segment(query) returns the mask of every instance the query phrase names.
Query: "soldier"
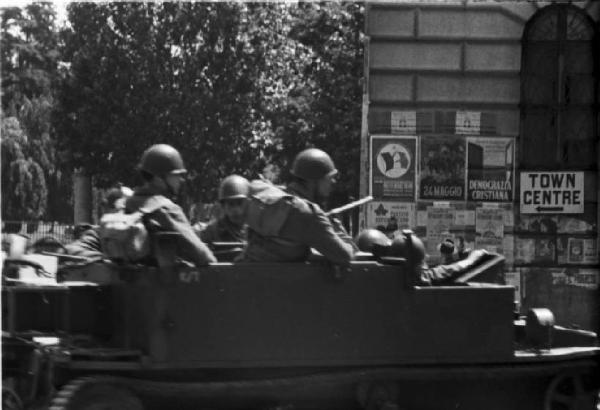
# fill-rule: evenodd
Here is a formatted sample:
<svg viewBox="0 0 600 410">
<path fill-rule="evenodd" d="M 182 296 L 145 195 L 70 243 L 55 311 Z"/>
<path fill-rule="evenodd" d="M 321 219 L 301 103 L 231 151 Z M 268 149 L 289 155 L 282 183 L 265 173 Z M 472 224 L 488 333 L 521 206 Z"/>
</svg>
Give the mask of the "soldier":
<svg viewBox="0 0 600 410">
<path fill-rule="evenodd" d="M 230 175 L 221 182 L 219 189 L 219 202 L 223 212 L 220 218 L 215 219 L 211 222 L 199 232 L 200 238 L 206 243 L 210 244 L 216 242 L 246 242 L 246 227 L 245 223 L 246 211 L 249 189 L 249 181 L 244 177 L 237 175 Z"/>
<path fill-rule="evenodd" d="M 142 186 L 135 189 L 133 196 L 127 199 L 125 205 L 125 212 L 129 214 L 143 209 L 154 209 L 160 201 L 165 203 L 156 210 L 148 214 L 144 219 L 146 226 L 149 232 L 166 231 L 179 233 L 179 256 L 193 262 L 197 266 L 201 266 L 216 262 L 216 258 L 208 247 L 197 236 L 181 208 L 170 199 L 177 195 L 183 182 L 186 171 L 181 155 L 175 148 L 166 144 L 156 144 L 147 149 L 143 154 L 138 168 L 145 182 Z"/>
<path fill-rule="evenodd" d="M 296 156 L 291 171 L 294 180 L 285 188 L 276 186 L 265 181 L 257 180 L 251 183 L 251 196 L 248 206 L 247 220 L 248 228 L 248 242 L 244 251 L 243 261 L 304 261 L 310 256 L 312 247 L 329 260 L 337 264 L 346 265 L 352 260 L 356 248 L 350 236 L 346 233 L 341 224 L 336 218 L 329 219 L 320 206 L 330 195 L 337 171 L 329 155 L 321 150 L 312 148 L 303 151 Z"/>
<path fill-rule="evenodd" d="M 65 246 L 66 252 L 70 255 L 91 258 L 103 258 L 103 252 L 97 226 L 86 224 L 82 224 L 75 227 L 75 240 Z M 122 212 L 125 207 L 125 200 L 129 197 L 133 195 L 133 191 L 128 187 L 119 184 L 109 190 L 102 202 L 102 213 Z"/>
<path fill-rule="evenodd" d="M 455 245 L 453 239 L 445 239 L 438 247 L 441 255 L 442 264 L 449 264 L 454 262 L 456 258 L 455 257 Z"/>
<path fill-rule="evenodd" d="M 472 251 L 466 259 L 456 262 L 440 265 L 433 267 L 429 267 L 425 261 L 425 248 L 422 241 L 415 235 L 409 231 L 403 233 L 395 238 L 392 242 L 387 253 L 388 256 L 404 257 L 407 261 L 407 267 L 413 270 L 417 276 L 416 281 L 417 285 L 423 286 L 442 285 L 451 285 L 457 278 L 463 274 L 468 267 L 472 266 L 487 255 L 486 250 L 480 250 Z"/>
</svg>

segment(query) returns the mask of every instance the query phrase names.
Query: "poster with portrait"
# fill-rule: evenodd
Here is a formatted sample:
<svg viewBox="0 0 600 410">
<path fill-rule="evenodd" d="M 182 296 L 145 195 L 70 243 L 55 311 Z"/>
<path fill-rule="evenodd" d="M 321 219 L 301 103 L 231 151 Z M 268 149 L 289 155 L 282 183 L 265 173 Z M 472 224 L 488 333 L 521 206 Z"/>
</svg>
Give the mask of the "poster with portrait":
<svg viewBox="0 0 600 410">
<path fill-rule="evenodd" d="M 419 198 L 423 200 L 464 200 L 465 192 L 465 142 L 464 138 L 455 136 L 428 136 L 420 138 L 420 167 Z"/>
<path fill-rule="evenodd" d="M 513 201 L 514 165 L 514 139 L 503 137 L 468 137 L 467 142 L 467 199 L 471 201 L 494 202 L 509 202 Z"/>
<path fill-rule="evenodd" d="M 370 168 L 371 172 L 370 185 L 370 192 L 373 197 L 380 200 L 415 201 L 416 169 L 416 137 L 386 136 L 375 135 L 371 137 L 371 158 Z"/>
</svg>

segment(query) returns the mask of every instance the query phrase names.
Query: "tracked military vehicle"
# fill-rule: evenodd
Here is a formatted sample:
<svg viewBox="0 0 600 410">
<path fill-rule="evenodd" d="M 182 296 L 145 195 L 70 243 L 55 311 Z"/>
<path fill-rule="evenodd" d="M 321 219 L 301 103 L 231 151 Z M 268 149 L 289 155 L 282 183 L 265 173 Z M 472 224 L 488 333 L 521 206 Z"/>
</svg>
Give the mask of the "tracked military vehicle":
<svg viewBox="0 0 600 410">
<path fill-rule="evenodd" d="M 176 262 L 171 240 L 158 239 L 156 266 L 124 265 L 104 260 L 64 262 L 59 266 L 54 283 L 26 284 L 7 268 L 21 262 L 7 258 L 2 292 L 3 324 L 3 408 L 98 409 L 204 408 L 219 409 L 303 408 L 324 409 L 459 409 L 596 410 L 600 382 L 600 349 L 595 333 L 556 326 L 551 312 L 543 308 L 530 311 L 524 318 L 514 314 L 514 288 L 501 284 L 503 256 L 491 254 L 467 266 L 452 286 L 419 286 L 410 263 L 403 259 L 362 254 L 347 268 L 335 267 L 318 258 L 306 263 L 272 263 L 236 264 L 223 262 L 199 269 Z"/>
</svg>

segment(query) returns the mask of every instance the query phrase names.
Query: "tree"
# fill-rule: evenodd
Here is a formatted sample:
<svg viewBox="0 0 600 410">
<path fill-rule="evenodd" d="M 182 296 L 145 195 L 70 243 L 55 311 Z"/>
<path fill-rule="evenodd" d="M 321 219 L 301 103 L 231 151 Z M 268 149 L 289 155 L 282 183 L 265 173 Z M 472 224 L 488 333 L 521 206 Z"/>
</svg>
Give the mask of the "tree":
<svg viewBox="0 0 600 410">
<path fill-rule="evenodd" d="M 53 96 L 59 74 L 59 57 L 58 32 L 55 26 L 55 11 L 51 3 L 35 3 L 22 8 L 4 8 L 1 15 L 2 49 L 1 57 L 3 71 L 2 84 L 2 107 L 5 114 L 2 118 L 3 128 L 14 129 L 13 124 L 4 124 L 5 121 L 16 122 L 24 137 L 19 143 L 21 156 L 3 164 L 12 164 L 12 168 L 4 169 L 2 190 L 3 198 L 16 194 L 21 200 L 32 201 L 21 208 L 29 218 L 39 218 L 46 216 L 54 219 L 64 211 L 66 202 L 65 187 L 69 185 L 68 174 L 59 168 L 51 117 L 54 104 Z M 39 198 L 30 195 L 19 189 L 28 189 L 33 186 L 37 186 Z M 55 204 L 51 209 L 47 209 L 48 202 Z"/>
<path fill-rule="evenodd" d="M 2 140 L 1 144 L 2 154 L 2 215 L 5 220 L 33 220 L 41 218 L 46 208 L 47 193 L 44 173 L 40 165 L 30 157 L 25 157 L 22 147 L 27 145 L 27 139 L 16 117 L 10 117 L 2 119 Z"/>
<path fill-rule="evenodd" d="M 286 137 L 283 152 L 289 152 L 288 158 L 292 157 L 303 145 L 319 147 L 331 154 L 340 171 L 339 180 L 331 199 L 333 206 L 348 201 L 351 196 L 357 197 L 360 166 L 360 135 L 362 116 L 363 40 L 364 4 L 357 2 L 327 2 L 325 3 L 300 3 L 297 12 L 298 17 L 292 29 L 291 37 L 312 50 L 312 60 L 305 68 L 303 77 L 312 79 L 308 83 L 312 84 L 311 96 L 308 109 L 303 112 L 306 124 L 304 143 L 298 144 L 297 140 Z M 301 99 L 307 98 L 302 94 Z"/>
<path fill-rule="evenodd" d="M 190 196 L 196 200 L 213 200 L 220 179 L 233 171 L 253 178 L 269 163 L 284 165 L 305 145 L 319 145 L 333 152 L 355 143 L 350 156 L 335 154 L 338 164 L 355 160 L 357 170 L 360 124 L 360 81 L 352 76 L 362 75 L 360 32 L 362 6 L 324 4 L 317 6 L 276 3 L 71 3 L 68 8 L 70 27 L 64 34 L 65 57 L 70 69 L 60 88 L 57 124 L 60 130 L 60 146 L 71 153 L 66 160 L 72 167 L 85 167 L 102 187 L 116 182 L 134 183 L 134 169 L 142 151 L 152 143 L 167 142 L 181 150 L 190 173 Z M 352 172 L 344 174 L 344 190 L 358 191 L 358 181 L 351 182 Z M 318 46 L 319 35 L 325 36 L 326 46 Z M 342 68 L 348 73 L 335 73 Z M 339 85 L 341 90 L 328 90 Z"/>
</svg>

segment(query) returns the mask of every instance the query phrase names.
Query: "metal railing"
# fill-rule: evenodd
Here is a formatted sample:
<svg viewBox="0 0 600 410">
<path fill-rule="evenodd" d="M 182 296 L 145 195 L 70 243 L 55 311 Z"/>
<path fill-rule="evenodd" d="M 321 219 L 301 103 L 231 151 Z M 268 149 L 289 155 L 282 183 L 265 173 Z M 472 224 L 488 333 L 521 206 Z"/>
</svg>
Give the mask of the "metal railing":
<svg viewBox="0 0 600 410">
<path fill-rule="evenodd" d="M 65 244 L 74 240 L 74 225 L 56 222 L 38 221 L 2 221 L 2 234 L 15 233 L 29 237 L 29 243 L 33 243 L 45 237 L 54 237 L 62 243 Z"/>
</svg>

